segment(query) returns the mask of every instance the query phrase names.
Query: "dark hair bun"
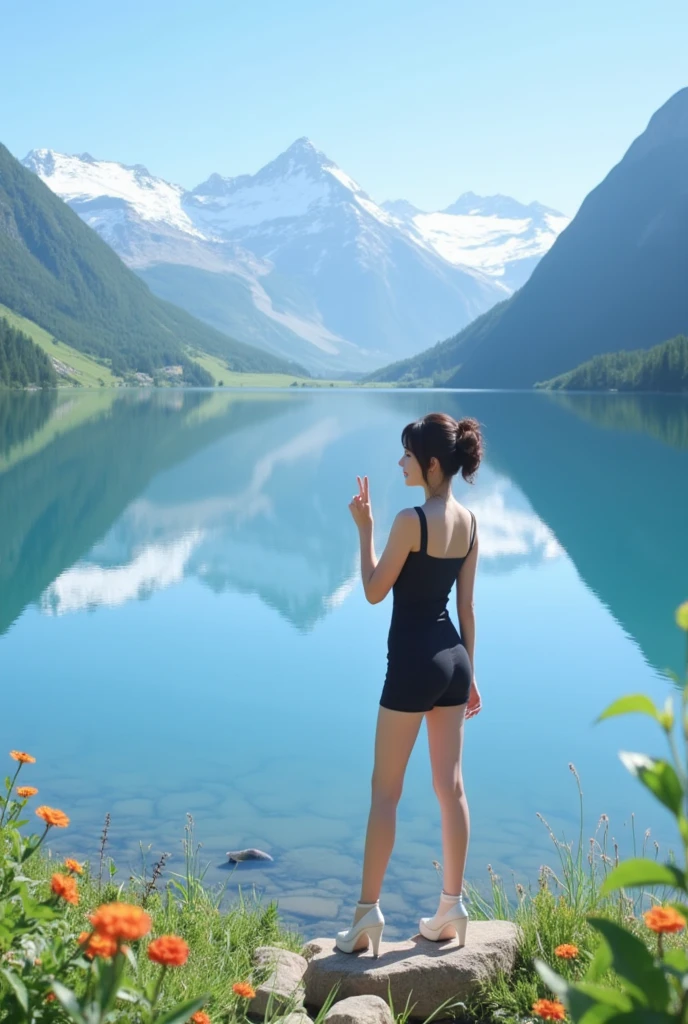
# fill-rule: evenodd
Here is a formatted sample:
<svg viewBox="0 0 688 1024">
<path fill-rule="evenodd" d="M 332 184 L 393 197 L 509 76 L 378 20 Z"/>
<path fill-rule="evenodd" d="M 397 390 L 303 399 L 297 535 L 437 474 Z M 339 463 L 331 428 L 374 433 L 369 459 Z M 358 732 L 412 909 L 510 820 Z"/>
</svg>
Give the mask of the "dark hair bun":
<svg viewBox="0 0 688 1024">
<path fill-rule="evenodd" d="M 464 480 L 470 481 L 480 465 L 483 452 L 482 438 L 478 421 L 471 418 L 464 418 L 456 423 L 456 439 L 457 471 L 461 471 Z"/>
<path fill-rule="evenodd" d="M 452 416 L 445 413 L 429 413 L 420 419 L 408 424 L 402 432 L 401 438 L 403 447 L 413 453 L 420 465 L 424 481 L 428 482 L 429 465 L 433 457 L 438 460 L 444 478 L 451 478 L 461 470 L 463 478 L 469 482 L 477 470 L 481 460 L 483 447 L 479 424 L 475 419 L 465 418 L 458 422 Z"/>
</svg>

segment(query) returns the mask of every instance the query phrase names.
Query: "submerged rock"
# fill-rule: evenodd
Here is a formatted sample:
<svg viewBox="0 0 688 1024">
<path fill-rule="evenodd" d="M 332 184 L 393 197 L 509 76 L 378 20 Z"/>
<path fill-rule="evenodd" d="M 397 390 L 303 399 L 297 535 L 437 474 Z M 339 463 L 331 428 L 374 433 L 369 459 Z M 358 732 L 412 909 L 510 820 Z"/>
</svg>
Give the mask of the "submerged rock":
<svg viewBox="0 0 688 1024">
<path fill-rule="evenodd" d="M 263 860 L 272 861 L 273 857 L 265 852 L 255 848 L 248 848 L 240 850 L 227 852 L 227 857 L 230 862 L 239 862 L 251 860 Z"/>
</svg>

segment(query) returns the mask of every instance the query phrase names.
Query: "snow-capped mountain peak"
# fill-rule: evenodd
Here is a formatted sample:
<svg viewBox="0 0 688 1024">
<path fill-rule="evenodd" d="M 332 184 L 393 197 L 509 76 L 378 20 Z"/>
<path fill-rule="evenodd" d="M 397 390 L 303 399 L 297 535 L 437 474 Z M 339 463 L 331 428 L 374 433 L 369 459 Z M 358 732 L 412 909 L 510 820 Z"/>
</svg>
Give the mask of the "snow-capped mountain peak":
<svg viewBox="0 0 688 1024">
<path fill-rule="evenodd" d="M 352 203 L 379 221 L 398 231 L 399 226 L 387 213 L 375 204 L 359 184 L 304 137 L 297 140 L 281 154 L 253 175 L 224 178 L 215 174 L 187 194 L 185 201 L 187 208 L 199 225 L 210 225 L 226 234 L 246 228 L 253 228 L 277 220 L 318 216 L 325 208 Z"/>
<path fill-rule="evenodd" d="M 383 203 L 384 209 L 416 233 L 420 240 L 447 261 L 457 266 L 469 267 L 500 280 L 511 291 L 520 287 L 527 279 L 538 260 L 549 249 L 556 237 L 569 224 L 569 218 L 537 202 L 526 205 L 506 195 L 481 196 L 469 191 L 464 193 L 453 203 L 441 211 L 425 213 L 404 200 Z"/>
<path fill-rule="evenodd" d="M 443 212 L 425 213 L 403 200 L 382 205 L 304 136 L 255 173 L 228 176 L 215 172 L 191 191 L 151 174 L 146 167 L 36 149 L 23 162 L 59 195 L 160 295 L 239 339 L 303 363 L 317 373 L 365 371 L 421 350 L 430 340 L 449 336 L 519 286 L 564 225 L 551 222 L 555 214 L 502 196 L 485 198 L 466 193 Z"/>
</svg>

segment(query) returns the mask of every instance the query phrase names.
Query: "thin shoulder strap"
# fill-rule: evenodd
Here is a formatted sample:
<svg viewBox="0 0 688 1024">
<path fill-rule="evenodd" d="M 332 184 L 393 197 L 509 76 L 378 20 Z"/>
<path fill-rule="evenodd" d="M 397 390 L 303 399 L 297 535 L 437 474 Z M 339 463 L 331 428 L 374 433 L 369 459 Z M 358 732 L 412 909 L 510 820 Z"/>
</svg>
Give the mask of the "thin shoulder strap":
<svg viewBox="0 0 688 1024">
<path fill-rule="evenodd" d="M 427 521 L 424 511 L 421 507 L 415 507 L 415 510 L 418 514 L 420 522 L 421 536 L 421 541 L 420 552 L 427 553 L 427 540 L 428 538 Z"/>
<path fill-rule="evenodd" d="M 476 519 L 474 513 L 470 510 L 469 510 L 471 517 L 471 527 L 469 547 L 469 554 L 472 549 L 474 544 L 476 533 Z"/>
</svg>

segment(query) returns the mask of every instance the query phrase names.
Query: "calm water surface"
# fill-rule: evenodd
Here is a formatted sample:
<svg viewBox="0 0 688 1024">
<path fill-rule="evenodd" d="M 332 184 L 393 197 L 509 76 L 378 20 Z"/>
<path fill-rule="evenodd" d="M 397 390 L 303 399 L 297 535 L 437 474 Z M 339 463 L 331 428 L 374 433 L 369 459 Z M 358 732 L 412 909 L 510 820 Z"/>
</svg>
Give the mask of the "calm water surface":
<svg viewBox="0 0 688 1024">
<path fill-rule="evenodd" d="M 458 495 L 478 516 L 482 552 L 476 594 L 478 633 L 476 667 L 485 710 L 466 726 L 465 776 L 473 823 L 468 877 L 484 887 L 489 864 L 508 881 L 535 882 L 539 865 L 557 861 L 539 811 L 559 836 L 578 837 L 578 798 L 570 762 L 580 774 L 584 793 L 586 842 L 604 812 L 623 852 L 631 852 L 633 817 L 639 846 L 647 827 L 664 850 L 674 842 L 669 819 L 627 775 L 616 757 L 620 748 L 661 752 L 661 738 L 637 716 L 593 726 L 598 711 L 622 692 L 646 691 L 662 702 L 672 688 L 661 670 L 681 666 L 681 635 L 673 624 L 673 608 L 688 596 L 688 400 L 677 398 L 397 391 L 199 392 L 166 391 L 0 395 L 0 749 L 26 748 L 39 759 L 23 778 L 40 786 L 41 800 L 69 812 L 73 827 L 53 839 L 57 852 L 95 859 L 104 814 L 112 814 L 111 844 L 123 877 L 140 867 L 140 847 L 172 852 L 171 869 L 181 870 L 185 815 L 192 814 L 210 879 L 278 898 L 282 917 L 309 937 L 346 925 L 358 892 L 377 709 L 384 673 L 391 600 L 368 606 L 359 581 L 356 531 L 347 508 L 358 474 L 370 475 L 378 554 L 398 508 L 423 501 L 421 491 L 405 489 L 398 466 L 400 430 L 408 421 L 434 409 L 477 417 L 484 426 L 487 456 L 474 487 L 459 484 Z M 411 758 L 399 814 L 397 841 L 382 897 L 391 936 L 414 933 L 419 915 L 433 912 L 439 881 L 432 861 L 441 859 L 439 814 L 431 787 L 424 728 Z M 275 856 L 272 864 L 223 867 L 227 849 L 258 846 Z"/>
</svg>

